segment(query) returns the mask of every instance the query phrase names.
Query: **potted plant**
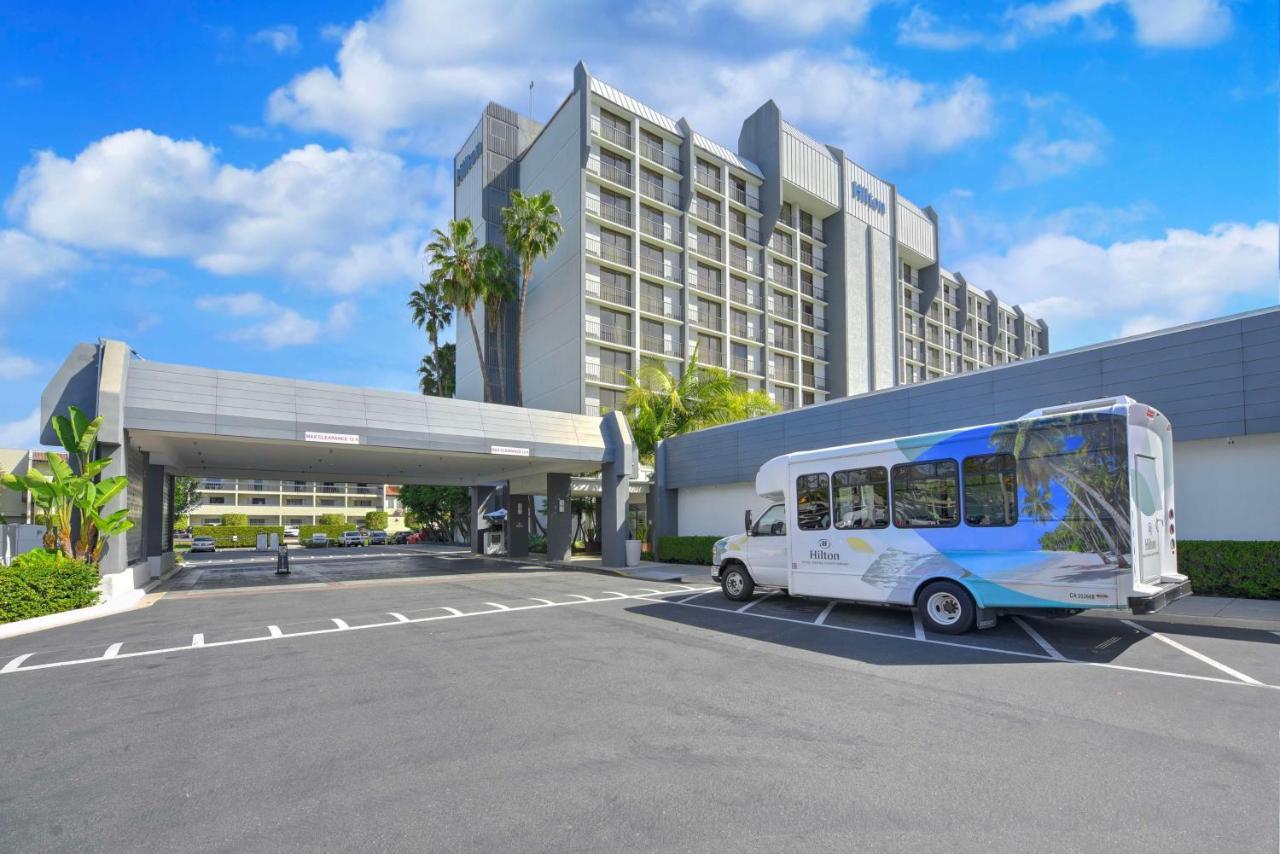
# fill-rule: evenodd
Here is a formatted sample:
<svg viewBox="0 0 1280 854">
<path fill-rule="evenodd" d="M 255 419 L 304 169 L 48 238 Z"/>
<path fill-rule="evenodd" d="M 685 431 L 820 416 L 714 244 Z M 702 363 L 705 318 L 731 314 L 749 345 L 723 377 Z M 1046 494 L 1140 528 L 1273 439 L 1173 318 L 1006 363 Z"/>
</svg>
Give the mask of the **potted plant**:
<svg viewBox="0 0 1280 854">
<path fill-rule="evenodd" d="M 642 546 L 642 535 L 640 532 L 641 525 L 634 525 L 631 530 L 632 537 L 627 540 L 625 545 L 626 551 L 626 566 L 630 567 L 639 566 L 641 562 Z"/>
</svg>

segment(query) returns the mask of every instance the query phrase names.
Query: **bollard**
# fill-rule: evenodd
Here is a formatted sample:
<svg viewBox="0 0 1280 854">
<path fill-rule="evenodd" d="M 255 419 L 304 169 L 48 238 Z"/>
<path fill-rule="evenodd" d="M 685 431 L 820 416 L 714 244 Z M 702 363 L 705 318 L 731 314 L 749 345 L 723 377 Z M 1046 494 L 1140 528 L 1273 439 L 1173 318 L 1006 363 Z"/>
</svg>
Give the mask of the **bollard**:
<svg viewBox="0 0 1280 854">
<path fill-rule="evenodd" d="M 282 541 L 278 547 L 276 575 L 285 575 L 290 574 L 288 548 Z"/>
</svg>

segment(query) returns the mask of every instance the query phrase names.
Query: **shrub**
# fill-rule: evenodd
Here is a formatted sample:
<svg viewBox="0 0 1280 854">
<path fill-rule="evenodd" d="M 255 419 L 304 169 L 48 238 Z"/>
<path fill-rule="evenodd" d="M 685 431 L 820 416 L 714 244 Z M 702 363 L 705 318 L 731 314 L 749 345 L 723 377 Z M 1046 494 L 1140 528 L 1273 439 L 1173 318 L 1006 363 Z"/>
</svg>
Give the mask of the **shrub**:
<svg viewBox="0 0 1280 854">
<path fill-rule="evenodd" d="M 528 548 L 530 553 L 534 553 L 547 554 L 547 541 L 545 536 L 535 534 L 529 537 Z"/>
<path fill-rule="evenodd" d="M 69 559 L 58 553 L 39 549 L 17 556 L 9 567 L 0 567 L 0 624 L 90 606 L 98 601 L 100 575 L 94 567 L 86 563 Z"/>
<path fill-rule="evenodd" d="M 712 546 L 721 537 L 713 536 L 663 536 L 658 538 L 658 553 L 657 560 L 663 562 L 708 565 L 712 563 Z"/>
<path fill-rule="evenodd" d="M 1178 571 L 1190 578 L 1194 592 L 1201 595 L 1225 596 L 1260 599 L 1280 599 L 1280 541 L 1190 541 L 1180 540 L 1177 544 Z"/>
<path fill-rule="evenodd" d="M 335 542 L 343 532 L 352 530 L 354 526 L 344 523 L 334 525 L 304 525 L 299 527 L 299 541 L 305 545 L 310 545 L 311 536 L 315 533 L 325 533 L 331 542 Z"/>
<path fill-rule="evenodd" d="M 387 529 L 389 520 L 388 515 L 385 511 L 377 510 L 366 512 L 365 519 L 365 527 L 371 530 L 379 530 L 384 531 Z"/>
<path fill-rule="evenodd" d="M 221 520 L 221 526 L 228 527 L 247 527 L 249 523 L 247 514 L 235 513 L 227 513 L 222 515 Z"/>
<path fill-rule="evenodd" d="M 173 529 L 184 531 L 190 527 L 190 517 L 187 515 L 181 515 L 176 518 L 173 525 Z"/>
<path fill-rule="evenodd" d="M 193 537 L 208 536 L 213 537 L 216 547 L 220 548 L 243 547 L 255 547 L 257 534 L 268 534 L 275 533 L 283 540 L 283 526 L 229 526 L 224 524 L 217 526 L 194 526 L 193 531 Z"/>
<path fill-rule="evenodd" d="M 319 516 L 317 522 L 318 526 L 346 526 L 347 522 L 346 515 L 334 513 L 326 513 Z"/>
</svg>

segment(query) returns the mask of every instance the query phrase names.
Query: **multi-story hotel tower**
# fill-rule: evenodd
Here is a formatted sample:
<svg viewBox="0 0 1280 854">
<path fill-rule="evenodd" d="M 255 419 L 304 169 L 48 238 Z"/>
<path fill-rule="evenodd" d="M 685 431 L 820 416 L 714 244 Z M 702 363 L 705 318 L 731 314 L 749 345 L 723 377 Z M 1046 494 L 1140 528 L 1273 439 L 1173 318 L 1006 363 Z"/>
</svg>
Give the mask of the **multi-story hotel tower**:
<svg viewBox="0 0 1280 854">
<path fill-rule="evenodd" d="M 819 143 L 785 121 L 772 99 L 744 120 L 735 152 L 699 134 L 686 119 L 671 119 L 592 76 L 581 62 L 574 70 L 574 88 L 545 126 L 492 102 L 455 159 L 455 218 L 470 217 L 485 240 L 501 244 L 500 213 L 512 188 L 530 194 L 549 190 L 560 210 L 565 233 L 555 253 L 537 264 L 527 299 L 524 347 L 524 405 L 596 414 L 620 405 L 624 378 L 644 359 L 667 360 L 676 370 L 697 347 L 699 361 L 722 367 L 749 387 L 765 389 L 786 408 L 987 367 L 1048 352 L 1048 326 L 939 265 L 937 215 L 912 203 L 835 147 Z M 483 325 L 491 400 L 504 399 L 496 378 L 513 370 L 508 317 Z M 484 378 L 466 327 L 459 326 L 458 396 L 484 398 Z"/>
</svg>

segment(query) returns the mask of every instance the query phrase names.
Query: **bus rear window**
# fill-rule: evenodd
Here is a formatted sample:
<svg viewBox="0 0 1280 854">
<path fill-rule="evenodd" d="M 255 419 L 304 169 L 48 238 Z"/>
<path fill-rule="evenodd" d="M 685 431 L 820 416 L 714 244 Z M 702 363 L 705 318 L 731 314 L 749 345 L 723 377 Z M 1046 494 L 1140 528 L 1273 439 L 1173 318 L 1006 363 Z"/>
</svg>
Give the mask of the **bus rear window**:
<svg viewBox="0 0 1280 854">
<path fill-rule="evenodd" d="M 892 509 L 895 528 L 931 528 L 956 526 L 959 522 L 959 498 L 958 465 L 953 459 L 896 465 L 892 470 Z"/>
</svg>

